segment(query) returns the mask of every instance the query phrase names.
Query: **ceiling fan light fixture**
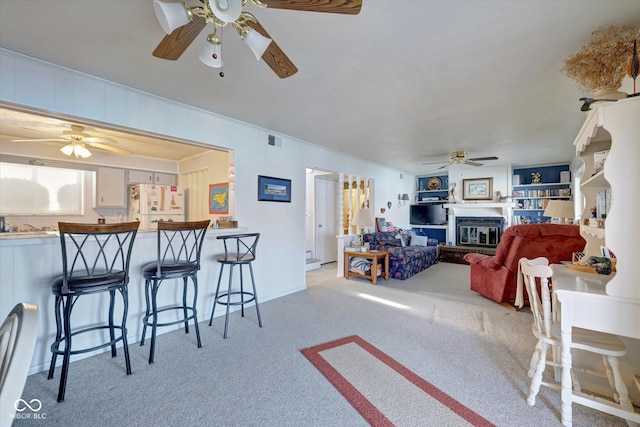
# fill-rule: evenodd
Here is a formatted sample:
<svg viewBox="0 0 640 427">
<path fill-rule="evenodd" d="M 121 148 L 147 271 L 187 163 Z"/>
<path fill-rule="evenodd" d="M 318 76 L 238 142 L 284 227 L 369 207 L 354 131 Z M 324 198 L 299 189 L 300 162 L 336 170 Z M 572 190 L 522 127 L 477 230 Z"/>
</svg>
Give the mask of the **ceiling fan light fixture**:
<svg viewBox="0 0 640 427">
<path fill-rule="evenodd" d="M 231 23 L 237 20 L 240 16 L 242 9 L 243 0 L 207 0 L 209 7 L 217 19 L 226 23 Z"/>
<path fill-rule="evenodd" d="M 192 18 L 189 8 L 183 3 L 169 3 L 158 0 L 154 0 L 153 5 L 156 16 L 165 33 L 169 35 L 176 29 L 189 23 L 192 19 Z"/>
<path fill-rule="evenodd" d="M 75 155 L 76 158 L 89 158 L 92 154 L 84 145 L 83 143 L 79 142 L 73 142 L 67 145 L 66 145 L 59 150 L 63 153 L 68 156 Z"/>
<path fill-rule="evenodd" d="M 223 64 L 221 53 L 221 45 L 208 41 L 205 45 L 199 55 L 199 59 L 206 65 L 215 68 L 222 68 Z"/>
<path fill-rule="evenodd" d="M 73 154 L 74 148 L 74 144 L 69 144 L 64 146 L 59 150 L 62 152 L 62 153 L 68 156 L 70 156 Z"/>
<path fill-rule="evenodd" d="M 259 61 L 271 43 L 272 39 L 265 37 L 261 34 L 254 30 L 249 28 L 242 32 L 244 41 L 252 51 L 256 57 L 257 60 Z"/>
<path fill-rule="evenodd" d="M 85 158 L 91 157 L 92 153 L 81 143 L 76 143 L 74 149 L 74 153 L 76 157 Z"/>
</svg>

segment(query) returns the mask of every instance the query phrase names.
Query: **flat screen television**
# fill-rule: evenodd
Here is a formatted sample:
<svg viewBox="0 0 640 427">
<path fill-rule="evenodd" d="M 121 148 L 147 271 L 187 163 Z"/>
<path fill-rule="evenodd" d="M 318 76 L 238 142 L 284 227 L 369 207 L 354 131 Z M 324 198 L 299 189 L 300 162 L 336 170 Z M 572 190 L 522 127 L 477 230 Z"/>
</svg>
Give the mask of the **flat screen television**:
<svg viewBox="0 0 640 427">
<path fill-rule="evenodd" d="M 447 211 L 442 204 L 421 204 L 419 205 L 410 205 L 410 225 L 447 225 Z"/>
</svg>

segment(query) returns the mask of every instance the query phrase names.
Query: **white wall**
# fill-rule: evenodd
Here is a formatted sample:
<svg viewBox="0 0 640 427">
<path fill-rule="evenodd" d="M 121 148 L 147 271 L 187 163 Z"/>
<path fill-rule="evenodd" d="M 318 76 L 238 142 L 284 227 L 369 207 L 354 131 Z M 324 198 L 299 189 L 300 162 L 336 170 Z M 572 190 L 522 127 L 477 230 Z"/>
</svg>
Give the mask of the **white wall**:
<svg viewBox="0 0 640 427">
<path fill-rule="evenodd" d="M 400 179 L 401 172 L 283 135 L 281 148 L 267 145 L 268 135 L 274 132 L 142 92 L 91 76 L 47 63 L 0 48 L 0 101 L 8 105 L 15 104 L 58 114 L 67 114 L 116 126 L 127 127 L 166 136 L 235 150 L 235 175 L 236 218 L 243 227 L 262 233 L 256 266 L 258 289 L 263 301 L 305 288 L 305 167 L 345 172 L 353 175 L 371 177 L 376 181 L 375 191 L 376 213 L 388 199 L 396 203 L 390 218 L 400 225 L 408 223 L 408 208 L 397 210 L 397 192 L 413 192 L 414 176 L 406 174 Z M 292 203 L 257 202 L 257 174 L 292 179 Z"/>
</svg>

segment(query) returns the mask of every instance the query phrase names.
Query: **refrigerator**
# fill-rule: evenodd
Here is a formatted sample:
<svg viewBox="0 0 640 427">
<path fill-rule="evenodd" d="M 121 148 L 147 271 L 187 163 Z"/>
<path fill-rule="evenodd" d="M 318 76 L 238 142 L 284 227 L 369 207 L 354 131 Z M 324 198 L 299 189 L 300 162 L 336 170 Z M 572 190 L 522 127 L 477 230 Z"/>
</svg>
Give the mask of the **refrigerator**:
<svg viewBox="0 0 640 427">
<path fill-rule="evenodd" d="M 140 230 L 153 230 L 157 229 L 157 224 L 159 220 L 168 221 L 185 221 L 185 206 L 184 193 L 181 187 L 177 186 L 146 184 L 138 184 L 130 187 L 129 192 L 129 204 L 128 221 L 140 221 Z"/>
</svg>

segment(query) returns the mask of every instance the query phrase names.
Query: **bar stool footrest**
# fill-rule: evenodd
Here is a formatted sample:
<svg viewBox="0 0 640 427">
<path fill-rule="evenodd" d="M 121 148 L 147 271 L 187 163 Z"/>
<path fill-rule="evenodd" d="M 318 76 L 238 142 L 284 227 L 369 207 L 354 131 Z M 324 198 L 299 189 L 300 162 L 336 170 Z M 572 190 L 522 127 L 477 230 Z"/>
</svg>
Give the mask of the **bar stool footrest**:
<svg viewBox="0 0 640 427">
<path fill-rule="evenodd" d="M 193 319 L 197 321 L 196 317 L 197 315 L 196 311 L 194 308 L 187 306 L 173 306 L 163 308 L 156 311 L 156 315 L 162 312 L 173 310 L 179 310 L 183 312 L 185 309 L 191 312 L 191 315 L 174 321 L 162 323 L 156 323 L 156 327 L 160 327 L 174 325 L 186 322 L 187 321 Z M 148 320 L 154 317 L 151 312 L 148 316 L 143 317 L 143 325 L 145 324 L 152 327 L 153 325 L 153 321 Z"/>
<path fill-rule="evenodd" d="M 114 345 L 119 341 L 122 341 L 127 332 L 125 328 L 124 333 L 121 333 L 111 341 L 87 348 L 70 351 L 70 355 L 80 354 L 89 352 Z M 71 337 L 73 337 L 85 333 L 101 330 L 108 330 L 111 328 L 107 325 L 102 325 L 79 330 L 71 333 Z M 65 351 L 59 349 L 59 345 L 65 342 L 65 338 L 64 336 L 54 342 L 51 346 L 52 353 L 63 356 Z M 122 326 L 113 326 L 114 331 L 122 331 Z"/>
<path fill-rule="evenodd" d="M 256 300 L 255 299 L 255 295 L 253 293 L 245 291 L 235 291 L 233 292 L 220 294 L 216 300 L 218 304 L 233 306 L 234 305 L 244 305 Z M 240 295 L 241 297 L 240 301 L 230 301 L 230 296 L 234 295 Z M 244 299 L 245 296 L 249 296 L 249 299 Z M 226 300 L 222 300 L 222 298 L 226 298 Z"/>
</svg>

